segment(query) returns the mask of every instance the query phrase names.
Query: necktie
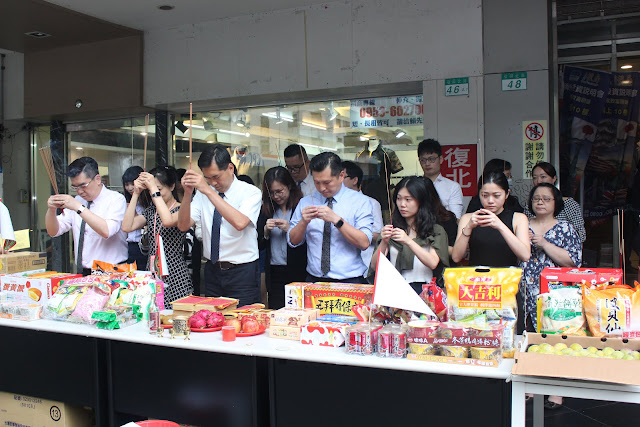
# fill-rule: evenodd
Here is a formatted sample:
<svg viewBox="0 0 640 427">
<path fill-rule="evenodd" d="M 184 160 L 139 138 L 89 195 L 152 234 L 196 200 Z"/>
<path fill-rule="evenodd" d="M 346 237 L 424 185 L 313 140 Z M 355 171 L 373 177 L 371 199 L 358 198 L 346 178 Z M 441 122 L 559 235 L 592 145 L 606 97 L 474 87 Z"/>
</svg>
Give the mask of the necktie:
<svg viewBox="0 0 640 427">
<path fill-rule="evenodd" d="M 85 231 L 86 221 L 82 220 L 79 233 L 78 249 L 77 253 L 76 266 L 76 274 L 83 274 L 83 263 L 82 265 L 83 257 L 83 247 L 84 243 Z M 86 208 L 89 209 L 93 201 L 88 201 Z"/>
<path fill-rule="evenodd" d="M 325 275 L 329 272 L 330 268 L 330 257 L 331 235 L 331 223 L 326 221 L 324 225 L 322 246 L 321 261 L 321 270 L 323 275 Z M 332 209 L 334 199 L 335 198 L 331 197 L 327 199 L 327 206 Z"/>
<path fill-rule="evenodd" d="M 210 260 L 215 263 L 219 260 L 220 236 L 220 229 L 221 225 L 222 217 L 218 209 L 215 209 L 213 220 L 211 236 L 211 251 Z M 219 193 L 219 196 L 224 199 L 225 196 L 224 193 Z"/>
</svg>

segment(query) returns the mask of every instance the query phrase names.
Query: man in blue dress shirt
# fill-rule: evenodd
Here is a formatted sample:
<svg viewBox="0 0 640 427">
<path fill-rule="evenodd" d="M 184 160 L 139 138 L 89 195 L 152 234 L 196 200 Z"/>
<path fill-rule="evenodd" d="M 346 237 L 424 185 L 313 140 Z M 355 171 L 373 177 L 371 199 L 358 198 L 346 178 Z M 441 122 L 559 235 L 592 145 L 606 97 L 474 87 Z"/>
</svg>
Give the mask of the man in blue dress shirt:
<svg viewBox="0 0 640 427">
<path fill-rule="evenodd" d="M 327 282 L 368 283 L 364 277 L 367 268 L 361 258 L 361 251 L 367 249 L 372 239 L 373 216 L 371 203 L 367 197 L 344 186 L 343 182 L 345 174 L 340 157 L 332 152 L 324 152 L 314 157 L 310 163 L 311 174 L 317 191 L 301 199 L 292 217 L 287 238 L 289 246 L 296 247 L 306 241 L 308 259 L 306 280 L 310 282 L 322 281 Z"/>
</svg>

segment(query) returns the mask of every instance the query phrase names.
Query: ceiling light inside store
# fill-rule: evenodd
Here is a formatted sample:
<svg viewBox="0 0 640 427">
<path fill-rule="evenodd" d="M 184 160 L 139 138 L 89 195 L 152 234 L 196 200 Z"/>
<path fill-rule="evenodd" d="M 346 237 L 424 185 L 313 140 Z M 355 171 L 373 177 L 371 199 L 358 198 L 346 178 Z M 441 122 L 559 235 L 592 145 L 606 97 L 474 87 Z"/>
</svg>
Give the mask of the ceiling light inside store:
<svg viewBox="0 0 640 427">
<path fill-rule="evenodd" d="M 236 120 L 236 125 L 240 127 L 247 127 L 246 119 L 246 115 L 245 113 L 241 113 L 239 116 L 237 122 Z"/>
<path fill-rule="evenodd" d="M 336 148 L 329 147 L 325 146 L 322 146 L 310 144 L 302 143 L 298 142 L 298 145 L 300 145 L 313 148 L 318 148 L 322 150 L 336 151 L 337 153 L 338 149 Z"/>
<path fill-rule="evenodd" d="M 633 67 L 632 65 L 628 64 L 624 65 L 623 65 L 619 68 L 624 69 L 632 69 Z"/>
<path fill-rule="evenodd" d="M 250 137 L 250 133 L 248 132 L 240 132 L 222 129 L 218 129 L 218 133 L 219 132 L 236 135 L 241 136 Z"/>
<path fill-rule="evenodd" d="M 81 147 L 76 147 L 77 150 L 83 150 L 83 148 Z"/>
<path fill-rule="evenodd" d="M 301 122 L 302 125 L 313 128 L 323 130 L 327 130 L 327 127 L 312 123 L 306 122 L 302 121 L 304 122 Z"/>
<path fill-rule="evenodd" d="M 337 111 L 332 109 L 329 117 L 329 121 L 332 121 L 336 119 L 338 115 Z"/>
<path fill-rule="evenodd" d="M 360 141 L 365 142 L 363 141 L 368 141 L 369 138 L 366 136 L 360 136 L 359 139 Z"/>
<path fill-rule="evenodd" d="M 281 123 L 283 121 L 290 122 L 294 122 L 294 121 L 293 117 L 286 116 L 277 112 L 275 113 L 270 112 L 266 113 L 262 113 L 262 117 L 263 116 L 277 120 L 276 123 L 277 124 Z"/>
<path fill-rule="evenodd" d="M 140 132 L 140 135 L 143 136 L 147 136 L 147 132 Z"/>
<path fill-rule="evenodd" d="M 401 138 L 406 135 L 406 132 L 402 130 L 397 130 L 395 134 L 396 139 L 397 138 Z"/>
</svg>

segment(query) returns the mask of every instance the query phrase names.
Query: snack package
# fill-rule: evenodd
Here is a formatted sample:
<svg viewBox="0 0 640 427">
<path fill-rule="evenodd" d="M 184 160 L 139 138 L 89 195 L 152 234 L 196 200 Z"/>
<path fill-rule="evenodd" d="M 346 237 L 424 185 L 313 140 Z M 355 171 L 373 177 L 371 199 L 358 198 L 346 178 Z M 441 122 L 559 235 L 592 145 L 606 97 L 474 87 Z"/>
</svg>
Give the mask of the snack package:
<svg viewBox="0 0 640 427">
<path fill-rule="evenodd" d="M 49 319 L 64 320 L 72 313 L 80 299 L 89 288 L 85 285 L 81 285 L 65 284 L 60 286 L 54 295 L 49 300 L 43 313 L 43 317 Z"/>
<path fill-rule="evenodd" d="M 92 318 L 93 312 L 104 308 L 109 298 L 109 293 L 97 286 L 90 286 L 88 290 L 84 294 L 77 303 L 75 308 L 69 317 L 70 321 L 80 322 L 92 324 L 96 322 Z"/>
<path fill-rule="evenodd" d="M 137 270 L 136 262 L 129 264 L 122 264 L 116 265 L 102 261 L 94 260 L 92 267 L 92 275 L 99 275 L 124 274 L 126 275 L 133 272 Z"/>
<path fill-rule="evenodd" d="M 602 337 L 609 336 L 613 337 L 634 338 L 640 337 L 640 298 L 637 285 L 635 288 L 625 285 L 608 285 L 598 286 L 582 285 L 584 310 L 590 331 L 594 337 Z"/>
<path fill-rule="evenodd" d="M 516 268 L 462 267 L 460 268 L 447 268 L 444 272 L 445 285 L 447 293 L 448 316 L 450 321 L 472 323 L 478 326 L 487 325 L 506 325 L 502 337 L 503 357 L 512 358 L 515 352 L 515 331 L 518 312 L 516 298 L 522 273 L 522 269 Z"/>
<path fill-rule="evenodd" d="M 435 279 L 429 284 L 422 285 L 422 291 L 420 296 L 427 304 L 440 320 L 443 322 L 447 321 L 447 300 L 445 292 L 436 284 Z"/>
<path fill-rule="evenodd" d="M 549 292 L 544 294 L 540 294 L 537 298 L 537 331 L 538 333 L 586 336 L 586 321 L 583 310 L 582 295 L 582 289 L 577 286 L 562 286 L 564 287 L 551 288 Z"/>
<path fill-rule="evenodd" d="M 93 312 L 91 318 L 94 320 L 101 322 L 111 322 L 117 320 L 125 320 L 133 317 L 134 313 L 133 310 L 133 306 L 129 305 L 120 305 L 118 306 L 113 306 L 106 308 L 103 310 L 98 310 Z"/>
</svg>

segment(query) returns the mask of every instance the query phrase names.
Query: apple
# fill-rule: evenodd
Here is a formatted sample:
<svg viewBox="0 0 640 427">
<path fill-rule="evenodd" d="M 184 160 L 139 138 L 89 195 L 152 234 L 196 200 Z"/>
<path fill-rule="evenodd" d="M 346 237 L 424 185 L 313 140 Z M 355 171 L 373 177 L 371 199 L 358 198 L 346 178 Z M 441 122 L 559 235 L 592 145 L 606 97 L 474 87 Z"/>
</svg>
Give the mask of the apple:
<svg viewBox="0 0 640 427">
<path fill-rule="evenodd" d="M 609 356 L 613 354 L 615 350 L 611 347 L 605 347 L 602 351 L 605 356 Z"/>
<path fill-rule="evenodd" d="M 587 350 L 591 353 L 595 353 L 599 350 L 596 347 L 592 346 L 588 347 Z"/>
<path fill-rule="evenodd" d="M 582 350 L 583 348 L 580 344 L 576 343 L 572 343 L 570 347 L 572 350 L 577 351 Z"/>
<path fill-rule="evenodd" d="M 626 360 L 636 360 L 634 356 L 630 354 L 627 354 L 621 359 Z"/>
<path fill-rule="evenodd" d="M 234 326 L 237 334 L 238 333 L 242 330 L 242 328 L 241 321 L 236 318 L 230 318 L 225 320 L 223 326 Z"/>
<path fill-rule="evenodd" d="M 633 351 L 630 353 L 636 360 L 640 360 L 640 352 L 638 351 Z"/>
<path fill-rule="evenodd" d="M 576 355 L 584 357 L 585 356 L 589 356 L 587 355 L 594 354 L 592 353 L 586 349 L 584 349 L 577 352 L 576 351 Z"/>
<path fill-rule="evenodd" d="M 575 355 L 575 351 L 570 348 L 566 348 L 560 351 L 562 355 L 567 355 L 571 356 Z"/>
<path fill-rule="evenodd" d="M 604 353 L 603 350 L 597 350 L 594 354 L 598 357 L 602 358 L 604 357 Z"/>
<path fill-rule="evenodd" d="M 245 333 L 254 333 L 259 331 L 260 329 L 260 325 L 255 317 L 256 316 L 244 316 L 241 323 L 242 327 L 242 332 Z"/>
<path fill-rule="evenodd" d="M 567 348 L 567 345 L 564 343 L 558 343 L 554 345 L 554 348 L 557 350 L 563 350 Z"/>
</svg>

